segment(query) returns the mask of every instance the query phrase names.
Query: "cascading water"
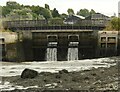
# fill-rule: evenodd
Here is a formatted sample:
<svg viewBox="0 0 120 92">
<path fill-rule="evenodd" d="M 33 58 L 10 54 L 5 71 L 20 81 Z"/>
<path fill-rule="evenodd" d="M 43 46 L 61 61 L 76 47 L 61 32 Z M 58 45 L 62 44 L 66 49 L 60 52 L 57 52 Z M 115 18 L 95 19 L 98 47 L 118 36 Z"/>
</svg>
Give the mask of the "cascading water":
<svg viewBox="0 0 120 92">
<path fill-rule="evenodd" d="M 77 42 L 70 42 L 69 45 L 70 47 L 68 49 L 68 61 L 74 60 L 78 60 L 78 47 L 77 47 L 79 43 Z"/>
<path fill-rule="evenodd" d="M 57 61 L 57 42 L 49 42 L 48 45 L 46 59 L 48 61 Z"/>
</svg>

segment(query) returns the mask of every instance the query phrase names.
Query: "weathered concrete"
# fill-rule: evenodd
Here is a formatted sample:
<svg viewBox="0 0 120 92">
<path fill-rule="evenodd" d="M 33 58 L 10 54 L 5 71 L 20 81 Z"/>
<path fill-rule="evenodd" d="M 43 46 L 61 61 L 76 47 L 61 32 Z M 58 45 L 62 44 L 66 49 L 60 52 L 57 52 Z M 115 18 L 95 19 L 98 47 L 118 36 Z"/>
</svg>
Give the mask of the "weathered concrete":
<svg viewBox="0 0 120 92">
<path fill-rule="evenodd" d="M 5 52 L 6 50 L 5 54 L 5 58 L 9 61 L 15 61 L 17 57 L 16 43 L 17 39 L 17 34 L 14 32 L 1 32 L 0 36 L 4 38 L 5 42 L 4 41 L 5 45 L 5 50 L 6 48 Z"/>
<path fill-rule="evenodd" d="M 95 57 L 96 51 L 97 39 L 94 31 L 92 30 L 33 30 L 31 31 L 22 31 L 23 35 L 23 47 L 24 51 L 23 49 L 25 56 L 25 60 L 30 60 L 45 61 L 46 59 L 46 50 L 48 47 L 48 43 L 51 42 L 56 42 L 58 43 L 56 49 L 57 47 L 57 60 L 60 61 L 66 61 L 67 59 L 67 57 L 69 45 L 70 42 L 77 42 L 79 43 L 78 48 L 79 51 L 78 54 L 79 59 L 87 58 L 91 58 Z"/>
<path fill-rule="evenodd" d="M 80 59 L 93 58 L 100 57 L 111 56 L 109 55 L 111 52 L 111 55 L 120 55 L 120 32 L 115 36 L 117 36 L 116 43 L 115 41 L 116 48 L 108 51 L 108 47 L 107 49 L 107 53 L 105 53 L 106 48 L 104 50 L 100 47 L 102 42 L 101 41 L 101 37 L 102 37 L 97 30 L 69 30 L 65 29 L 67 30 L 25 30 L 17 30 L 17 33 L 10 33 L 7 37 L 8 33 L 6 33 L 7 35 L 4 34 L 6 38 L 5 38 L 8 44 L 6 44 L 6 49 L 7 51 L 6 56 L 8 59 L 8 60 L 27 61 L 46 61 L 46 56 L 47 48 L 56 48 L 57 50 L 57 60 L 60 61 L 67 61 L 68 59 L 68 48 L 72 47 L 75 48 L 75 47 L 78 48 L 78 57 L 79 61 Z M 78 45 L 75 46 L 69 45 L 72 42 L 78 42 Z M 58 44 L 56 45 L 50 46 L 50 43 L 49 45 L 47 44 L 51 42 L 55 42 Z M 107 38 L 112 37 L 114 36 L 109 34 Z M 13 37 L 10 39 L 8 38 Z M 105 44 L 109 44 L 109 41 L 108 43 Z M 100 32 L 102 32 L 101 30 Z M 115 54 L 114 52 L 115 50 Z"/>
</svg>

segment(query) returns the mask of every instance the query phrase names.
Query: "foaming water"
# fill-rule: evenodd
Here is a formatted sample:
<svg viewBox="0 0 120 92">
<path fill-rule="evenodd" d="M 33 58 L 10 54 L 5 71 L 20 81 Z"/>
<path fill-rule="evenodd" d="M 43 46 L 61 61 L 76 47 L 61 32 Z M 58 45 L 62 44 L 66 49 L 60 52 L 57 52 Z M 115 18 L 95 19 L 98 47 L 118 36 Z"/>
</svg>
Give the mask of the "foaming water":
<svg viewBox="0 0 120 92">
<path fill-rule="evenodd" d="M 47 50 L 46 55 L 46 61 L 57 61 L 57 47 L 56 49 L 57 45 L 57 42 L 50 42 L 49 41 Z"/>
<path fill-rule="evenodd" d="M 77 60 L 78 60 L 78 46 L 79 42 L 70 42 L 69 45 L 70 47 L 68 49 L 68 61 Z"/>
<path fill-rule="evenodd" d="M 26 87 L 14 85 L 9 82 L 6 81 L 2 82 L 4 81 L 0 81 L 0 91 L 11 91 L 17 89 L 22 89 L 35 88 L 40 88 L 36 85 L 37 86 L 32 86 Z"/>
<path fill-rule="evenodd" d="M 77 60 L 78 60 L 78 48 L 68 48 L 68 61 Z"/>
<path fill-rule="evenodd" d="M 47 48 L 47 61 L 57 61 L 57 48 Z"/>
<path fill-rule="evenodd" d="M 109 67 L 114 65 L 116 64 L 115 60 L 116 62 L 117 58 L 101 58 L 97 59 L 91 59 L 81 60 L 65 61 L 58 62 L 58 61 L 38 62 L 23 62 L 19 64 L 20 63 L 16 63 L 10 62 L 12 63 L 8 62 L 10 63 L 6 62 L 0 62 L 1 65 L 2 63 L 2 74 L 1 72 L 0 76 L 13 76 L 20 75 L 25 68 L 28 68 L 33 69 L 39 72 L 58 72 L 59 70 L 66 69 L 69 71 L 76 71 L 85 70 L 92 69 L 94 66 L 94 68 L 103 67 Z M 0 81 L 0 91 L 3 91 L 1 90 L 5 91 L 10 90 L 21 89 L 36 88 L 40 88 L 37 85 L 33 86 L 26 87 L 14 85 L 6 81 Z M 118 58 L 119 59 L 120 61 L 120 58 Z"/>
</svg>

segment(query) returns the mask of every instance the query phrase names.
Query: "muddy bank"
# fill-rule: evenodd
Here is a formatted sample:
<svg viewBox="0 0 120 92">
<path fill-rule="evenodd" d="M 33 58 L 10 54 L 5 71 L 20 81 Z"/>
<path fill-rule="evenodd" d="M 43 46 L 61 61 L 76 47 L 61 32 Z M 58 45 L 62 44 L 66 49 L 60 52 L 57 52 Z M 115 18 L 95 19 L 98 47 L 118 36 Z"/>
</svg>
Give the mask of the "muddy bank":
<svg viewBox="0 0 120 92">
<path fill-rule="evenodd" d="M 7 77 L 3 77 L 2 80 L 3 82 L 8 81 L 14 85 L 21 86 L 25 87 L 24 88 L 32 86 L 30 87 L 32 88 L 24 89 L 17 89 L 17 88 L 11 91 L 1 91 L 4 92 L 55 92 L 59 90 L 90 90 L 95 90 L 95 91 L 96 92 L 96 90 L 101 90 L 100 92 L 102 92 L 104 90 L 112 90 L 111 92 L 118 92 L 113 90 L 118 90 L 118 65 L 114 65 L 116 66 L 112 66 L 109 68 L 99 68 L 97 69 L 93 68 L 92 70 L 88 70 L 73 72 L 60 73 L 62 72 L 57 73 L 43 72 L 39 73 L 39 74 L 36 78 L 30 79 L 23 79 L 19 77 L 21 76 Z M 34 86 L 33 88 L 31 87 Z M 65 92 L 67 91 L 63 91 Z M 108 92 L 110 91 L 106 91 Z M 50 91 L 51 90 L 53 91 Z"/>
</svg>

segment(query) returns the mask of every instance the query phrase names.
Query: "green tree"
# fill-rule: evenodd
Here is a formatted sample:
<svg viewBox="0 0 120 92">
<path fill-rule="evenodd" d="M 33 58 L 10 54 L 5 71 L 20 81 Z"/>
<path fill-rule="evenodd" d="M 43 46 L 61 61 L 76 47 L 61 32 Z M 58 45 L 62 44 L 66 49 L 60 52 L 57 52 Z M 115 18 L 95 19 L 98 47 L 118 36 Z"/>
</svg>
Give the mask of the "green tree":
<svg viewBox="0 0 120 92">
<path fill-rule="evenodd" d="M 20 4 L 14 1 L 8 1 L 7 3 L 6 1 L 6 5 L 8 8 L 15 9 L 20 9 L 21 8 Z"/>
<path fill-rule="evenodd" d="M 63 19 L 58 17 L 54 18 L 49 19 L 49 24 L 54 25 L 58 25 L 58 26 L 63 24 Z"/>
<path fill-rule="evenodd" d="M 44 15 L 42 16 L 46 19 L 52 18 L 52 16 L 51 11 L 45 8 L 38 6 L 32 6 L 31 9 L 33 13 L 37 14 L 37 16 L 42 15 Z"/>
<path fill-rule="evenodd" d="M 39 14 L 44 16 L 45 19 L 53 18 L 52 17 L 51 11 L 42 7 L 40 7 L 39 10 Z"/>
<path fill-rule="evenodd" d="M 64 13 L 59 16 L 63 19 L 63 20 L 67 18 L 68 16 L 68 15 Z"/>
<path fill-rule="evenodd" d="M 95 10 L 91 9 L 90 14 L 95 14 L 96 13 Z"/>
<path fill-rule="evenodd" d="M 29 8 L 25 8 L 23 9 L 19 10 L 21 9 L 15 9 L 8 14 L 7 17 L 9 20 L 23 20 L 28 19 L 26 20 L 30 19 L 31 20 L 33 18 L 31 10 Z"/>
<path fill-rule="evenodd" d="M 32 11 L 34 13 L 38 15 L 39 15 L 40 9 L 40 7 L 38 6 L 34 6 L 33 4 L 30 8 Z"/>
<path fill-rule="evenodd" d="M 50 10 L 50 8 L 48 4 L 45 4 L 45 8 L 49 10 Z"/>
<path fill-rule="evenodd" d="M 67 11 L 69 15 L 74 15 L 75 14 L 73 9 L 69 8 Z"/>
<path fill-rule="evenodd" d="M 52 17 L 55 18 L 56 17 L 60 17 L 60 15 L 57 9 L 55 7 L 52 11 Z"/>
<path fill-rule="evenodd" d="M 15 9 L 22 9 L 21 5 L 19 3 L 12 1 L 8 1 L 7 3 L 6 1 L 6 6 L 3 6 L 2 9 L 2 16 L 5 17 L 7 16 L 5 15 L 7 15 L 12 11 Z"/>
<path fill-rule="evenodd" d="M 120 18 L 114 17 L 107 25 L 105 29 L 106 30 L 110 31 L 113 30 L 120 31 Z"/>
<path fill-rule="evenodd" d="M 2 9 L 2 16 L 5 17 L 7 17 L 5 16 L 11 12 L 11 9 L 5 6 L 3 6 Z"/>
<path fill-rule="evenodd" d="M 77 16 L 78 15 L 85 17 L 89 16 L 90 14 L 89 10 L 87 9 L 79 9 L 81 10 L 77 12 Z"/>
</svg>

